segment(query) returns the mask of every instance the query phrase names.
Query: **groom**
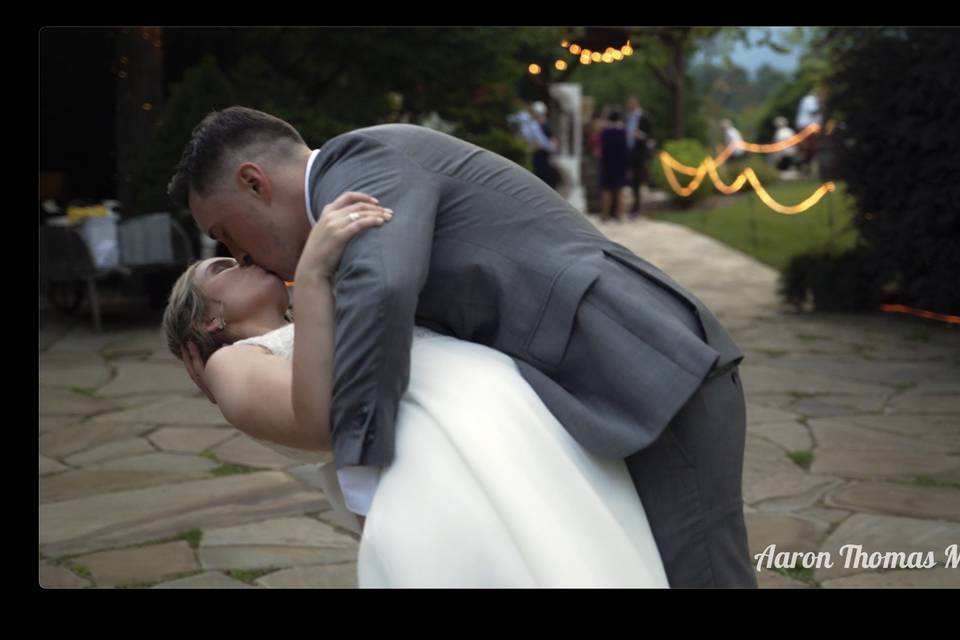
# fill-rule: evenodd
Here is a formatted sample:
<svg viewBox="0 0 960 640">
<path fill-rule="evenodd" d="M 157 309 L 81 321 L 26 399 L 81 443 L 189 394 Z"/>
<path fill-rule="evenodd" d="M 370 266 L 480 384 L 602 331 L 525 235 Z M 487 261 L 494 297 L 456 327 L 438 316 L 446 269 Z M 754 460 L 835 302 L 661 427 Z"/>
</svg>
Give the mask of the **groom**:
<svg viewBox="0 0 960 640">
<path fill-rule="evenodd" d="M 745 426 L 744 400 L 737 366 L 744 356 L 708 309 L 664 273 L 598 232 L 586 218 L 533 174 L 502 157 L 445 134 L 410 125 L 384 125 L 348 132 L 311 151 L 291 124 L 265 113 L 238 106 L 209 114 L 195 129 L 168 189 L 176 205 L 189 208 L 201 230 L 225 244 L 241 264 L 252 262 L 290 281 L 310 230 L 326 206 L 346 192 L 366 194 L 394 212 L 391 222 L 358 234 L 346 247 L 336 277 L 336 349 L 331 421 L 335 465 L 385 466 L 394 458 L 396 408 L 408 384 L 413 324 L 486 345 L 512 356 L 524 377 L 565 429 L 587 450 L 600 456 L 624 459 L 647 514 L 671 587 L 755 587 L 757 581 L 749 558 L 741 492 Z"/>
</svg>

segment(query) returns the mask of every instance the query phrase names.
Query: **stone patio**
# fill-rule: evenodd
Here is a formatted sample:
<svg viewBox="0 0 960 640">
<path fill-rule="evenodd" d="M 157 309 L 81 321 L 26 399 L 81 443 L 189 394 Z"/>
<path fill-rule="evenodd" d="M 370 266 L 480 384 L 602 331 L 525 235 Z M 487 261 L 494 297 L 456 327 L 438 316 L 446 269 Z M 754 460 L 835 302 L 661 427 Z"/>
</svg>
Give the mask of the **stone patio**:
<svg viewBox="0 0 960 640">
<path fill-rule="evenodd" d="M 945 547 L 960 542 L 960 330 L 939 324 L 896 315 L 799 314 L 778 303 L 776 272 L 743 254 L 680 226 L 641 219 L 627 223 L 595 224 L 612 239 L 655 263 L 702 299 L 714 311 L 747 355 L 741 368 L 748 404 L 748 433 L 743 485 L 751 551 L 755 555 L 774 543 L 778 551 L 831 552 L 836 566 L 806 571 L 760 571 L 761 588 L 960 587 L 960 569 L 943 568 Z M 39 334 L 39 582 L 50 588 L 133 587 L 172 588 L 356 588 L 357 536 L 338 526 L 334 512 L 306 466 L 265 449 L 225 423 L 218 410 L 195 390 L 179 362 L 168 354 L 159 332 L 159 313 L 105 315 L 105 332 L 93 333 L 87 320 L 45 312 Z M 838 551 L 845 544 L 861 544 L 866 552 L 933 551 L 939 564 L 935 569 L 845 569 Z"/>
</svg>

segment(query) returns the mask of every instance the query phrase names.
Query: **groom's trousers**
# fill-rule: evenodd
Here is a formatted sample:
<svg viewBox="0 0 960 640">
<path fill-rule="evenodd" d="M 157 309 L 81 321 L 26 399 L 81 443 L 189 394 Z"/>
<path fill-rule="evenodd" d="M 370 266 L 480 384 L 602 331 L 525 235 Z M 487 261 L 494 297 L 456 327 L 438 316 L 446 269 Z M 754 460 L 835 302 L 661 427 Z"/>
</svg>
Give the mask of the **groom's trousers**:
<svg viewBox="0 0 960 640">
<path fill-rule="evenodd" d="M 756 575 L 750 560 L 742 497 L 742 476 L 746 429 L 745 402 L 738 367 L 708 377 L 652 444 L 627 457 L 625 461 L 649 521 L 671 587 L 757 587 Z M 634 278 L 628 286 L 621 280 L 623 302 L 663 305 L 673 310 L 673 316 L 702 337 L 700 325 L 678 298 L 650 281 Z M 616 300 L 608 292 L 606 296 L 587 296 L 584 313 L 605 313 L 605 301 Z"/>
<path fill-rule="evenodd" d="M 671 587 L 757 587 L 756 574 L 750 561 L 742 498 L 742 476 L 745 430 L 745 406 L 738 368 L 716 377 L 708 379 L 652 445 L 626 458 L 626 463 L 651 526 Z"/>
<path fill-rule="evenodd" d="M 742 497 L 742 477 L 746 427 L 745 404 L 738 368 L 733 366 L 711 372 L 652 442 L 626 455 L 625 461 L 650 524 L 671 587 L 757 587 L 756 575 L 750 560 Z M 616 407 L 629 406 L 628 397 L 652 392 L 645 384 L 629 379 L 631 370 L 663 375 L 650 351 L 639 350 L 636 333 L 643 329 L 630 320 L 642 315 L 644 306 L 660 308 L 665 322 L 677 322 L 702 340 L 710 339 L 694 312 L 675 293 L 613 261 L 610 269 L 604 271 L 584 297 L 576 313 L 576 326 L 561 362 L 569 371 L 580 372 L 574 381 L 579 396 L 590 399 L 592 406 L 606 406 L 610 412 Z M 578 418 L 564 415 L 566 428 L 588 449 L 602 450 L 603 429 L 577 429 Z M 546 398 L 557 389 L 534 369 L 522 365 L 528 379 Z M 599 376 L 605 370 L 618 371 L 620 376 Z M 613 342 L 621 349 L 600 348 Z M 600 410 L 600 421 L 608 420 Z"/>
</svg>

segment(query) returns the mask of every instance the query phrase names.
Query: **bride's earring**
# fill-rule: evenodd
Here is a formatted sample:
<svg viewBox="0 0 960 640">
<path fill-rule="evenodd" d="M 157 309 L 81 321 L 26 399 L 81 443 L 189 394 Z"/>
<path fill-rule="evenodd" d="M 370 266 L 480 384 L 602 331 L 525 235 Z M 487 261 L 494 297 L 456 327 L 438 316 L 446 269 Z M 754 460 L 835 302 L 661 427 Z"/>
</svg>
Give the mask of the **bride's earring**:
<svg viewBox="0 0 960 640">
<path fill-rule="evenodd" d="M 218 320 L 218 324 L 217 331 L 223 331 L 225 328 L 227 323 L 224 321 L 223 308 L 223 301 L 215 301 L 220 303 L 220 315 Z M 211 320 L 214 318 L 210 318 Z"/>
</svg>

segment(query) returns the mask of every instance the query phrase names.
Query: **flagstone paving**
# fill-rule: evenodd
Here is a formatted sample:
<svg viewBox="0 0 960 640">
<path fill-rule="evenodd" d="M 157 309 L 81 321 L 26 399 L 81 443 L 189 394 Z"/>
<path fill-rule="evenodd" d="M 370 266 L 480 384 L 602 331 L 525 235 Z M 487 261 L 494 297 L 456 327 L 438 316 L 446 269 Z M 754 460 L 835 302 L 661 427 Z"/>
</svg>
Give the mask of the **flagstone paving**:
<svg viewBox="0 0 960 640">
<path fill-rule="evenodd" d="M 746 356 L 741 368 L 749 413 L 744 475 L 744 498 L 751 554 L 766 550 L 831 553 L 834 566 L 791 570 L 762 569 L 757 575 L 761 588 L 960 587 L 960 568 L 945 568 L 945 549 L 960 542 L 960 330 L 904 316 L 800 313 L 777 300 L 777 272 L 745 255 L 678 225 L 640 219 L 625 223 L 594 224 L 609 237 L 660 267 L 703 300 L 730 331 Z M 358 537 L 342 527 L 308 465 L 282 457 L 233 429 L 194 387 L 180 365 L 166 350 L 156 313 L 129 318 L 105 315 L 105 331 L 95 334 L 85 318 L 68 318 L 48 311 L 39 332 L 39 583 L 48 588 L 142 587 L 165 588 L 355 588 Z M 934 553 L 936 568 L 845 567 L 841 549 L 861 544 L 864 552 Z"/>
</svg>

